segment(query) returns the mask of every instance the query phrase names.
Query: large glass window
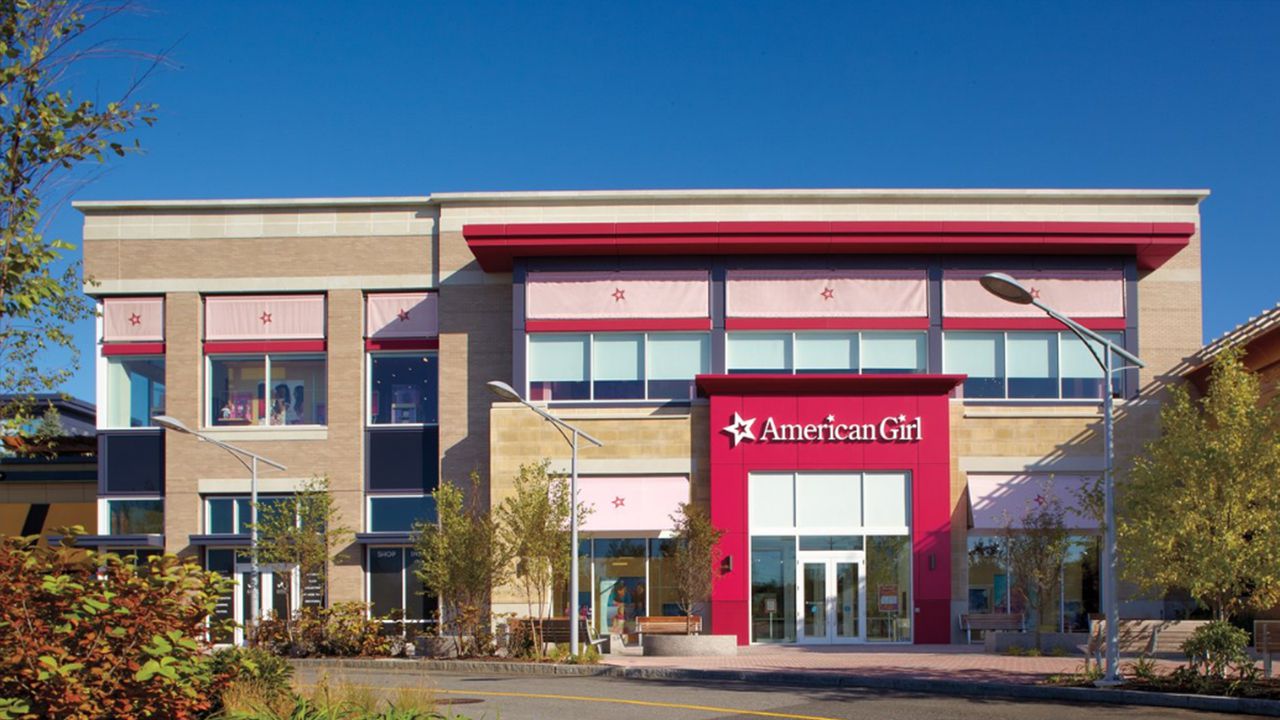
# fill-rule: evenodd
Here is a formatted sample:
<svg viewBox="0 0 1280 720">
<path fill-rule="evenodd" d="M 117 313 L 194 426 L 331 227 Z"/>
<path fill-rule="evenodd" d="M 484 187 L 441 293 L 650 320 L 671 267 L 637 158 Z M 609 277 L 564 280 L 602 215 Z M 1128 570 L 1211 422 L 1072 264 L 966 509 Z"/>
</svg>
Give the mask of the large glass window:
<svg viewBox="0 0 1280 720">
<path fill-rule="evenodd" d="M 650 585 L 648 594 L 650 613 L 663 616 L 675 616 L 683 614 L 680 609 L 676 575 L 672 558 L 676 549 L 675 541 L 667 539 L 650 539 L 649 544 L 649 577 Z"/>
<path fill-rule="evenodd" d="M 751 538 L 751 590 L 752 642 L 795 642 L 796 587 L 795 583 L 796 561 L 796 543 L 794 537 L 780 537 L 757 536 Z"/>
<path fill-rule="evenodd" d="M 164 534 L 164 499 L 134 499 L 124 500 L 113 499 L 107 501 L 108 533 L 112 535 L 147 534 Z"/>
<path fill-rule="evenodd" d="M 1088 631 L 1088 615 L 1098 612 L 1100 605 L 1099 560 L 1101 552 L 1100 537 L 1090 536 L 1071 536 L 1067 555 L 1061 568 L 1057 586 L 1048 590 L 1056 597 L 1046 610 L 1050 615 L 1039 620 L 1041 628 L 1048 631 L 1073 632 Z M 973 535 L 968 538 L 968 611 L 974 613 L 1021 613 L 1029 610 L 1022 598 L 1012 588 L 1012 576 L 1009 569 L 1004 539 L 998 536 Z M 975 639 L 982 636 L 975 632 Z"/>
<path fill-rule="evenodd" d="M 867 640 L 872 641 L 886 641 L 893 642 L 909 640 L 911 636 L 912 585 L 911 580 L 911 542 L 907 535 L 891 536 L 868 536 L 866 554 L 867 608 Z"/>
<path fill-rule="evenodd" d="M 749 519 L 753 532 L 769 533 L 787 531 L 794 533 L 818 535 L 871 533 L 882 534 L 906 534 L 910 526 L 909 474 L 901 472 L 840 473 L 836 472 L 810 472 L 806 473 L 750 473 L 748 480 Z"/>
<path fill-rule="evenodd" d="M 414 572 L 417 559 L 415 551 L 407 547 L 369 547 L 367 557 L 368 579 L 368 592 L 371 616 L 381 618 L 399 615 L 407 622 L 421 622 L 431 620 L 435 609 L 435 599 L 424 594 L 422 584 Z"/>
<path fill-rule="evenodd" d="M 636 618 L 646 612 L 646 543 L 643 539 L 626 538 L 622 539 L 597 539 L 593 541 L 596 613 L 598 633 L 634 637 Z"/>
<path fill-rule="evenodd" d="M 594 334 L 538 334 L 529 336 L 528 363 L 529 397 L 534 400 L 603 400 L 688 399 L 693 396 L 693 377 L 710 369 L 710 340 L 706 333 L 598 333 Z"/>
<path fill-rule="evenodd" d="M 151 426 L 151 418 L 165 413 L 165 361 L 163 356 L 147 357 L 124 356 L 107 358 L 107 423 L 110 428 L 144 427 Z"/>
<path fill-rule="evenodd" d="M 968 374 L 964 389 L 965 398 L 1066 399 L 1098 399 L 1101 393 L 1103 371 L 1089 349 L 1091 345 L 1101 358 L 1102 345 L 1093 341 L 1087 346 L 1071 332 L 1012 332 L 948 332 L 944 338 L 944 372 Z M 1103 337 L 1123 347 L 1123 333 L 1100 333 Z M 1112 392 L 1120 393 L 1122 374 L 1115 373 Z"/>
<path fill-rule="evenodd" d="M 208 373 L 209 382 L 208 403 L 210 425 L 222 426 L 267 425 L 327 425 L 327 394 L 326 361 L 323 355 L 273 355 L 248 356 L 209 356 Z"/>
<path fill-rule="evenodd" d="M 369 498 L 369 532 L 411 532 L 418 523 L 430 523 L 436 521 L 435 499 L 429 495 L 418 495 L 414 496 L 374 496 Z"/>
<path fill-rule="evenodd" d="M 370 355 L 369 424 L 436 424 L 438 416 L 438 363 L 436 353 L 374 353 Z"/>
<path fill-rule="evenodd" d="M 920 373 L 927 369 L 925 333 L 910 332 L 739 332 L 728 334 L 726 364 L 729 373 Z"/>
</svg>

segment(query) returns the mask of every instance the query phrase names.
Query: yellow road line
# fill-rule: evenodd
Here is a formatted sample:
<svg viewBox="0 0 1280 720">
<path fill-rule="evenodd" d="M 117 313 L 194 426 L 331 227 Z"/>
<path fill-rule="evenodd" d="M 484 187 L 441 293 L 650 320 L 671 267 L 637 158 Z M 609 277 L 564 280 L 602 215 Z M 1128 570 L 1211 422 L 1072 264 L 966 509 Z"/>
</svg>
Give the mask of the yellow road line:
<svg viewBox="0 0 1280 720">
<path fill-rule="evenodd" d="M 442 694 L 451 694 L 467 696 L 482 696 L 608 703 L 658 708 L 713 712 L 721 714 L 743 715 L 794 720 L 840 720 L 836 718 L 724 707 L 613 698 L 536 693 L 491 691 L 455 690 L 432 688 L 424 688 L 430 692 Z M 401 686 L 373 686 L 342 683 L 339 687 L 347 687 L 359 689 L 382 690 L 394 689 Z M 314 685 L 299 685 L 299 687 L 317 687 Z"/>
</svg>

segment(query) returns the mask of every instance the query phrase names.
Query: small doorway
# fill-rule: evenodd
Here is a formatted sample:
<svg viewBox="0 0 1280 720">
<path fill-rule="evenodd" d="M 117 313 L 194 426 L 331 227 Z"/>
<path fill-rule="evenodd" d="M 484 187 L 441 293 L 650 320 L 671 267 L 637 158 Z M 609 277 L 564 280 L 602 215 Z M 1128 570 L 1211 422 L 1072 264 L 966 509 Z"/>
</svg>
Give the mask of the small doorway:
<svg viewBox="0 0 1280 720">
<path fill-rule="evenodd" d="M 800 643 L 828 644 L 861 642 L 865 640 L 866 613 L 865 592 L 865 564 L 862 552 L 845 552 L 829 553 L 801 552 L 798 557 L 798 611 L 796 637 Z"/>
</svg>

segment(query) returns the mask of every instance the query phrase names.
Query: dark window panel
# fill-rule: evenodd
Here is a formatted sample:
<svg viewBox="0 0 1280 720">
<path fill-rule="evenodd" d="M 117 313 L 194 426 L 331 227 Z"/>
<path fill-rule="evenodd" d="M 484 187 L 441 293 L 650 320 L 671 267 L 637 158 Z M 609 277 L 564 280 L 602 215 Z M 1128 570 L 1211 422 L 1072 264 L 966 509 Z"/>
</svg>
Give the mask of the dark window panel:
<svg viewBox="0 0 1280 720">
<path fill-rule="evenodd" d="M 133 494 L 138 495 L 162 495 L 164 491 L 164 437 L 161 431 L 144 431 L 122 432 L 101 431 L 98 436 L 100 494 L 107 495 Z"/>
<path fill-rule="evenodd" d="M 438 430 L 435 426 L 402 428 L 371 428 L 366 431 L 366 488 L 373 491 L 432 492 L 438 485 Z"/>
</svg>

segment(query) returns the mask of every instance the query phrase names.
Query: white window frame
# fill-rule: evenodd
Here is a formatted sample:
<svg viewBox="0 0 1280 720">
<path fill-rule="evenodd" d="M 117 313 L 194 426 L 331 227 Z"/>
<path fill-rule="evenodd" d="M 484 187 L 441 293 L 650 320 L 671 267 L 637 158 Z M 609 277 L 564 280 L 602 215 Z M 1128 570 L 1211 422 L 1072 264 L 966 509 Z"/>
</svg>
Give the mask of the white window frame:
<svg viewBox="0 0 1280 720">
<path fill-rule="evenodd" d="M 154 354 L 113 356 L 102 356 L 102 376 L 100 380 L 103 390 L 101 395 L 99 408 L 103 409 L 98 414 L 102 421 L 96 425 L 99 429 L 114 430 L 140 430 L 153 429 L 158 427 L 151 422 L 143 426 L 119 425 L 111 422 L 112 415 L 114 408 L 111 402 L 112 392 L 111 385 L 112 365 L 129 360 L 157 360 L 166 361 L 166 356 L 163 352 Z M 167 372 L 167 362 L 165 363 L 166 375 L 165 391 L 166 405 L 168 401 Z"/>
<path fill-rule="evenodd" d="M 373 601 L 371 594 L 372 590 L 371 552 L 378 549 L 398 549 L 402 551 L 400 593 L 401 591 L 401 610 L 405 611 L 408 606 L 409 591 L 407 586 L 410 572 L 409 555 L 415 548 L 410 545 L 386 544 L 373 544 L 365 546 L 364 585 L 364 597 L 366 608 L 366 619 L 373 619 L 372 607 Z M 430 618 L 424 618 L 420 620 L 411 620 L 406 618 L 398 621 L 382 621 L 387 624 L 401 622 L 407 625 L 429 625 L 434 624 L 434 620 Z"/>
<path fill-rule="evenodd" d="M 250 501 L 251 496 L 243 494 L 222 494 L 212 493 L 201 496 L 201 506 L 202 514 L 201 525 L 205 534 L 227 535 L 223 533 L 213 533 L 210 524 L 211 515 L 209 504 L 211 500 L 231 500 L 233 504 L 233 528 L 239 529 L 240 523 L 240 508 L 238 500 Z M 259 494 L 258 501 L 260 505 L 265 501 L 276 499 L 287 499 L 292 496 L 288 494 L 271 493 L 269 494 Z M 232 532 L 230 536 L 238 535 L 238 532 Z M 296 522 L 300 524 L 300 518 L 296 518 Z M 245 523 L 250 521 L 246 518 Z"/>
<path fill-rule="evenodd" d="M 1001 397 L 965 397 L 964 401 L 1032 404 L 1053 403 L 1102 403 L 1101 397 L 1089 398 L 1063 397 L 1062 388 L 1062 358 L 1064 339 L 1079 341 L 1071 331 L 1037 330 L 953 330 L 944 332 L 942 344 L 942 371 L 947 373 L 947 336 L 973 333 L 988 335 L 997 334 L 1001 336 L 1001 349 L 1004 354 L 1003 361 L 1004 373 L 1002 378 L 1004 391 Z M 1054 380 L 1056 384 L 1057 396 L 1040 398 L 1012 398 L 1008 396 L 1009 381 L 1008 366 L 1008 340 L 1010 335 L 1017 335 L 1022 333 L 1050 333 L 1057 334 L 1055 366 L 1057 370 Z M 1124 346 L 1126 331 L 1107 330 L 1098 332 L 1104 337 L 1118 335 L 1118 338 L 1109 338 L 1118 345 Z M 1117 371 L 1115 375 L 1115 383 L 1119 383 L 1119 393 L 1124 394 L 1125 384 L 1123 374 Z"/>
<path fill-rule="evenodd" d="M 316 352 L 274 352 L 252 353 L 214 353 L 205 355 L 203 393 L 205 411 L 202 417 L 202 430 L 231 431 L 259 430 L 268 429 L 275 431 L 310 429 L 325 429 L 328 425 L 314 424 L 292 424 L 276 425 L 270 424 L 270 411 L 264 416 L 268 423 L 262 424 L 255 423 L 245 426 L 232 426 L 214 425 L 213 420 L 214 411 L 212 400 L 212 359 L 241 360 L 263 358 L 264 378 L 271 378 L 271 357 L 322 358 L 325 365 L 325 395 L 327 408 L 326 419 L 333 405 L 329 400 L 330 381 L 329 360 L 327 351 Z M 266 399 L 270 398 L 269 391 Z"/>
<path fill-rule="evenodd" d="M 141 495 L 137 496 L 116 496 L 102 497 L 98 498 L 97 521 L 100 535 L 116 535 L 111 532 L 109 503 L 113 502 L 146 501 L 160 501 L 164 506 L 166 497 L 160 495 Z M 167 514 L 167 505 L 161 511 Z"/>
<path fill-rule="evenodd" d="M 735 336 L 740 337 L 754 335 L 788 335 L 787 353 L 789 360 L 789 367 L 781 369 L 766 371 L 771 374 L 807 375 L 812 374 L 868 374 L 875 375 L 880 373 L 866 373 L 863 355 L 865 347 L 864 336 L 874 336 L 882 334 L 909 334 L 923 339 L 927 345 L 927 332 L 913 329 L 893 330 L 845 330 L 833 329 L 829 330 L 795 331 L 765 330 L 731 331 L 726 334 L 726 361 L 725 372 L 732 374 L 735 368 L 729 364 L 730 346 Z M 796 337 L 811 334 L 844 334 L 856 337 L 857 347 L 857 368 L 843 370 L 803 370 L 796 367 Z M 928 373 L 928 353 L 926 348 L 923 365 L 914 372 L 918 374 Z"/>
<path fill-rule="evenodd" d="M 366 427 L 373 428 L 412 428 L 439 427 L 439 350 L 408 351 L 404 350 L 372 350 L 366 352 L 365 365 L 364 399 L 365 411 L 364 411 Z M 436 422 L 400 423 L 376 423 L 373 419 L 372 406 L 373 388 L 372 390 L 373 376 L 372 365 L 375 357 L 406 357 L 417 358 L 430 355 L 435 361 L 437 372 L 435 406 L 436 404 Z"/>
<path fill-rule="evenodd" d="M 525 368 L 524 397 L 529 399 L 532 382 L 528 372 L 532 341 L 533 337 L 568 336 L 587 336 L 587 375 L 588 397 L 581 399 L 550 400 L 551 403 L 597 402 L 613 404 L 632 404 L 662 402 L 689 402 L 686 398 L 653 398 L 649 396 L 650 368 L 650 351 L 649 347 L 651 336 L 699 336 L 705 338 L 710 352 L 711 335 L 709 331 L 688 330 L 674 330 L 670 331 L 596 331 L 540 333 L 525 333 Z M 597 335 L 640 335 L 642 339 L 643 358 L 642 375 L 639 381 L 644 389 L 644 398 L 596 399 L 594 393 L 594 379 L 595 339 Z M 713 372 L 711 356 L 708 351 L 705 372 Z"/>
<path fill-rule="evenodd" d="M 370 494 L 366 493 L 365 506 L 365 523 L 366 531 L 371 533 L 386 532 L 412 532 L 412 530 L 396 531 L 376 531 L 372 529 L 372 501 L 376 499 L 419 499 L 432 497 L 432 493 L 428 492 L 422 493 L 376 493 Z"/>
</svg>

